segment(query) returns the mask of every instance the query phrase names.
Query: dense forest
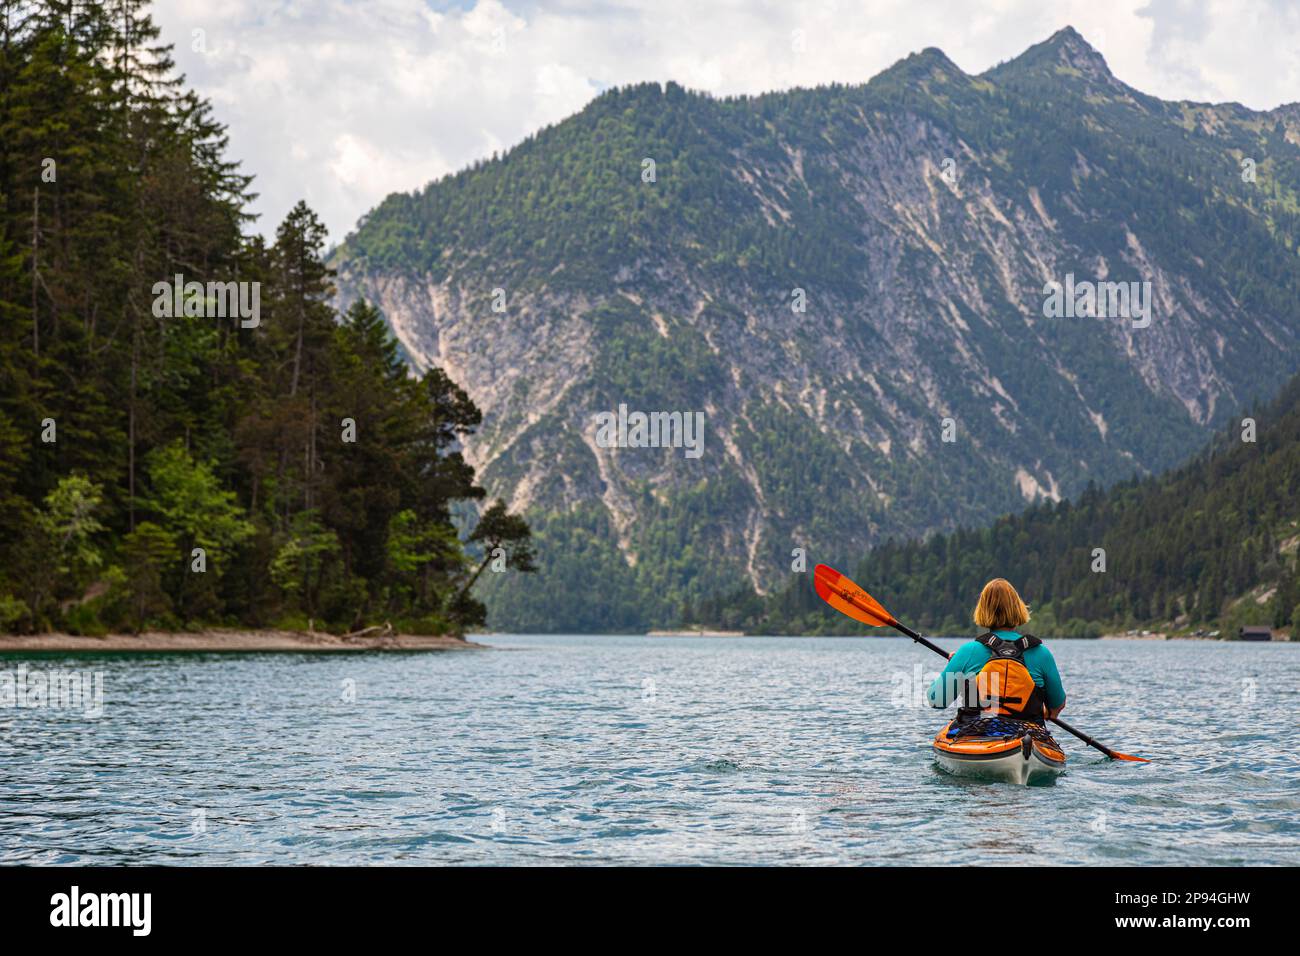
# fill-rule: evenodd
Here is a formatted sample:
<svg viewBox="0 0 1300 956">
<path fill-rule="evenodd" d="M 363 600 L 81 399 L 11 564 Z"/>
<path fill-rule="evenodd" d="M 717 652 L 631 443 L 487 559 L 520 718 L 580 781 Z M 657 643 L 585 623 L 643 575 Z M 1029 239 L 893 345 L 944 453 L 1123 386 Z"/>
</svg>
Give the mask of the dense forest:
<svg viewBox="0 0 1300 956">
<path fill-rule="evenodd" d="M 889 541 L 871 551 L 855 569 L 844 569 L 902 619 L 936 633 L 970 631 L 970 614 L 982 585 L 992 577 L 1007 577 L 1032 606 L 1031 630 L 1044 636 L 1095 637 L 1105 628 L 1130 627 L 1218 630 L 1230 637 L 1244 623 L 1296 628 L 1300 614 L 1300 376 L 1270 405 L 1240 418 L 1188 464 L 1164 476 L 1131 480 L 1104 491 L 1091 487 L 1074 502 L 1045 503 L 986 527 L 933 536 L 924 541 Z M 769 633 L 858 633 L 862 626 L 828 610 L 813 593 L 810 569 L 767 600 L 748 592 L 699 603 L 689 613 L 697 622 Z"/>
<path fill-rule="evenodd" d="M 304 203 L 292 209 L 268 242 L 248 231 L 251 178 L 227 157 L 227 137 L 206 103 L 185 88 L 141 0 L 0 2 L 0 566 L 0 632 L 62 629 L 75 633 L 229 625 L 352 630 L 381 621 L 414 633 L 456 633 L 485 622 L 485 609 L 470 591 L 485 570 L 532 570 L 529 527 L 501 503 L 489 504 L 458 448 L 482 417 L 464 391 L 436 367 L 413 377 L 379 312 L 363 300 L 336 314 L 323 225 Z"/>
</svg>

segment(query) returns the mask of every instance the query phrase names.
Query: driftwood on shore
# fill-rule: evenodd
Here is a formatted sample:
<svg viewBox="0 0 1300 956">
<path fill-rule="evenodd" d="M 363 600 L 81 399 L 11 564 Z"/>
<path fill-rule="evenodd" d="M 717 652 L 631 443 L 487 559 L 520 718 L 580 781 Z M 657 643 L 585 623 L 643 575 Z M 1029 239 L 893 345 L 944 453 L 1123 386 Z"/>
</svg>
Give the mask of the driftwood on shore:
<svg viewBox="0 0 1300 956">
<path fill-rule="evenodd" d="M 410 635 L 394 633 L 390 623 L 345 635 L 333 635 L 328 633 L 273 630 L 208 630 L 196 632 L 144 632 L 138 635 L 116 634 L 94 637 L 55 633 L 35 635 L 0 635 L 0 653 L 195 652 L 362 652 L 374 650 L 418 651 L 469 649 L 485 647 L 457 636 L 443 635 Z"/>
<path fill-rule="evenodd" d="M 343 635 L 345 639 L 359 638 L 370 635 L 389 635 L 393 633 L 391 622 L 387 622 L 383 625 L 375 625 Z"/>
</svg>

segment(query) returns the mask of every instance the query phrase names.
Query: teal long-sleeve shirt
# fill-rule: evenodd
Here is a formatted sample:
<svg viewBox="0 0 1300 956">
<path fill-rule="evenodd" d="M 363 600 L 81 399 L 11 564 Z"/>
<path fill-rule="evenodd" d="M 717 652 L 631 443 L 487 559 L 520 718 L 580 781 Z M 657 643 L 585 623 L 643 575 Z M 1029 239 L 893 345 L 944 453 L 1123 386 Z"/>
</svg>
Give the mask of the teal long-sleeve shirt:
<svg viewBox="0 0 1300 956">
<path fill-rule="evenodd" d="M 992 655 L 984 645 L 972 640 L 963 645 L 953 654 L 945 668 L 929 687 L 928 698 L 932 707 L 946 708 L 955 698 L 958 681 L 949 676 L 958 673 L 977 674 Z M 1055 709 L 1065 704 L 1066 694 L 1053 656 L 1045 644 L 1041 644 L 1024 653 L 1024 663 L 1036 685 L 1043 688 L 1049 708 Z M 999 637 L 1009 641 L 1017 640 L 1021 635 L 1015 631 L 1002 630 L 993 632 Z"/>
</svg>

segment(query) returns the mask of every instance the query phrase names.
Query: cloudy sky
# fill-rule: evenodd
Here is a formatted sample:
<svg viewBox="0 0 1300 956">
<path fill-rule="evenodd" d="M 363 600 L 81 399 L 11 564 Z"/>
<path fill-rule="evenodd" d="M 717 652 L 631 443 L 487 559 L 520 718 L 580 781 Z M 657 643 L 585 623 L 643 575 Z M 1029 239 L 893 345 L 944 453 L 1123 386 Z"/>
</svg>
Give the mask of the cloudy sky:
<svg viewBox="0 0 1300 956">
<path fill-rule="evenodd" d="M 979 73 L 1070 24 L 1102 52 L 1121 81 L 1163 98 L 1240 102 L 1258 110 L 1300 100 L 1300 4 L 1290 0 L 817 0 L 800 4 L 782 0 L 462 0 L 157 0 L 153 13 L 191 85 L 208 97 L 230 130 L 232 152 L 256 178 L 258 229 L 269 234 L 296 200 L 307 199 L 339 242 L 363 213 L 392 191 L 408 191 L 516 142 L 529 132 L 573 114 L 606 87 L 648 80 L 669 81 L 720 94 L 747 93 L 832 82 L 863 82 L 909 53 L 938 46 L 968 73 Z"/>
</svg>

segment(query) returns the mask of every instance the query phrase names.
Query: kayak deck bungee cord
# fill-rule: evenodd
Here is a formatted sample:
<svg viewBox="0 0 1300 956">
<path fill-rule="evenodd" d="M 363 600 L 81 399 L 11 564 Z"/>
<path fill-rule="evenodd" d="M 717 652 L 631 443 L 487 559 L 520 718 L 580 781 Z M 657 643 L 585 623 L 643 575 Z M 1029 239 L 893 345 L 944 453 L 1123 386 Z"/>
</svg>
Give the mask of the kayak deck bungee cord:
<svg viewBox="0 0 1300 956">
<path fill-rule="evenodd" d="M 937 734 L 932 745 L 936 761 L 943 770 L 958 776 L 974 776 L 1020 784 L 1053 779 L 1066 769 L 1066 756 L 1051 734 L 1038 724 L 1001 717 L 988 717 L 966 722 L 950 721 Z"/>
</svg>

